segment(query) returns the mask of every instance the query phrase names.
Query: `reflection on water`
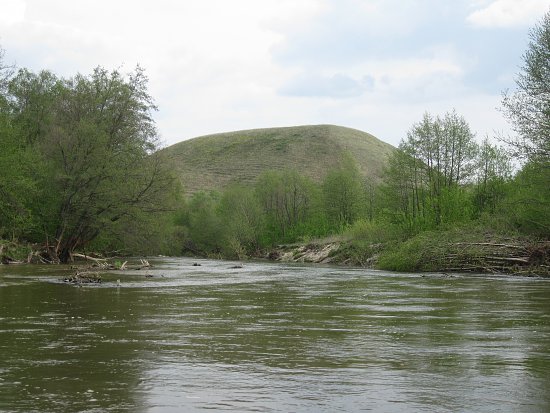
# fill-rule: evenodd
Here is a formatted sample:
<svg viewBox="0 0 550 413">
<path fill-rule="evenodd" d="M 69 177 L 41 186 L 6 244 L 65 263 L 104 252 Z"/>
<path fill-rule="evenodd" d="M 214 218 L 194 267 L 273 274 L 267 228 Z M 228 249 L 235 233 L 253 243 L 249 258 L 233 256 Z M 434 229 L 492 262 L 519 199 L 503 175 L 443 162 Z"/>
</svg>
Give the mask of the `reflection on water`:
<svg viewBox="0 0 550 413">
<path fill-rule="evenodd" d="M 159 259 L 147 274 L 143 271 L 107 273 L 101 285 L 79 287 L 58 281 L 69 270 L 52 266 L 0 267 L 0 411 L 173 412 L 206 410 L 328 412 L 342 411 L 513 412 L 547 412 L 550 400 L 547 384 L 550 368 L 550 280 L 503 277 L 395 274 L 357 269 L 252 263 L 235 270 L 229 262 L 202 261 L 199 268 L 186 259 Z"/>
</svg>

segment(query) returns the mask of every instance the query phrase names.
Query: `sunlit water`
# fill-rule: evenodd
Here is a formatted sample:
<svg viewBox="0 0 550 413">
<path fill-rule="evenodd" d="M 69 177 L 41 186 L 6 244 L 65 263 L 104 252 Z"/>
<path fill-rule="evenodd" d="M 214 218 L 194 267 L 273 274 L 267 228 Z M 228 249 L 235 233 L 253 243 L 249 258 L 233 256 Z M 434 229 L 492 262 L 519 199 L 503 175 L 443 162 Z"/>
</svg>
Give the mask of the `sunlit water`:
<svg viewBox="0 0 550 413">
<path fill-rule="evenodd" d="M 0 412 L 192 412 L 196 411 L 281 412 L 550 412 L 550 280 L 501 276 L 449 276 L 442 274 L 398 274 L 356 269 L 258 263 L 246 263 L 243 268 L 231 268 L 235 263 L 203 260 L 195 267 L 191 259 L 161 259 L 149 270 L 104 273 L 102 285 L 74 286 L 59 281 L 72 270 L 57 266 L 0 266 Z"/>
</svg>

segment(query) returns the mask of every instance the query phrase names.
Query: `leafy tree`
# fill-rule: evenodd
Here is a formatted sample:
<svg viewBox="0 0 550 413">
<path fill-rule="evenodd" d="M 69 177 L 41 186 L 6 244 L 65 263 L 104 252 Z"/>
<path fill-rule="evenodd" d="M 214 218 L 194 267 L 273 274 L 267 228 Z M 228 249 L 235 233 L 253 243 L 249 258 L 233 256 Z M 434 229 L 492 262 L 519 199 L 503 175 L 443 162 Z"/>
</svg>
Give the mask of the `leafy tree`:
<svg viewBox="0 0 550 413">
<path fill-rule="evenodd" d="M 322 186 L 326 212 L 328 217 L 334 228 L 340 229 L 353 223 L 359 217 L 364 197 L 364 191 L 362 178 L 357 167 L 351 158 L 345 160 L 340 168 L 329 171 L 323 181 Z"/>
<path fill-rule="evenodd" d="M 52 126 L 52 121 L 55 111 L 54 106 L 58 101 L 64 89 L 63 81 L 49 71 L 42 71 L 36 74 L 25 69 L 20 69 L 15 77 L 10 81 L 9 86 L 10 101 L 13 118 L 14 123 L 17 127 L 20 138 L 24 144 L 29 145 L 42 141 Z"/>
<path fill-rule="evenodd" d="M 380 209 L 380 192 L 378 183 L 371 178 L 365 178 L 363 181 L 364 203 L 365 216 L 369 221 L 373 221 L 378 214 Z"/>
<path fill-rule="evenodd" d="M 512 168 L 510 158 L 508 154 L 504 149 L 490 143 L 487 137 L 480 146 L 478 154 L 476 184 L 474 188 L 474 208 L 477 215 L 485 212 L 494 213 L 503 201 L 506 195 L 506 184 L 511 179 L 512 173 Z"/>
<path fill-rule="evenodd" d="M 422 223 L 425 219 L 427 209 L 426 202 L 428 189 L 427 191 L 426 179 L 424 171 L 421 167 L 421 162 L 417 159 L 413 157 L 401 148 L 399 148 L 390 154 L 387 165 L 384 171 L 384 181 L 381 187 L 381 192 L 384 200 L 383 203 L 386 207 L 385 214 L 389 216 L 391 222 L 398 224 L 407 228 L 407 230 L 412 230 L 416 227 L 423 227 Z"/>
<path fill-rule="evenodd" d="M 14 72 L 13 66 L 4 63 L 4 51 L 0 48 L 0 175 L 0 237 L 8 237 L 17 238 L 23 234 L 24 229 L 33 225 L 33 219 L 29 207 L 33 197 L 36 193 L 36 188 L 32 179 L 33 166 L 36 165 L 36 160 L 21 141 L 11 113 L 9 88 L 8 87 Z"/>
<path fill-rule="evenodd" d="M 401 141 L 397 152 L 390 156 L 388 168 L 386 172 L 386 193 L 393 191 L 395 200 L 394 204 L 403 216 L 408 227 L 420 229 L 430 227 L 436 227 L 442 224 L 466 218 L 462 212 L 466 203 L 466 193 L 461 188 L 473 179 L 476 164 L 477 146 L 474 140 L 474 136 L 464 118 L 454 111 L 435 118 L 426 112 L 421 122 L 413 125 L 405 140 Z"/>
<path fill-rule="evenodd" d="M 10 78 L 13 74 L 14 70 L 14 66 L 8 64 L 4 61 L 5 57 L 5 51 L 0 46 L 0 99 L 5 100 L 6 98 L 6 90 L 8 86 Z"/>
<path fill-rule="evenodd" d="M 530 32 L 530 41 L 528 48 L 523 57 L 524 65 L 521 72 L 517 77 L 516 82 L 517 90 L 512 93 L 505 93 L 503 101 L 504 112 L 513 125 L 519 137 L 506 140 L 512 144 L 518 154 L 531 159 L 543 158 L 547 163 L 550 156 L 550 10 Z"/>
<path fill-rule="evenodd" d="M 188 237 L 184 248 L 196 254 L 202 254 L 210 252 L 219 253 L 223 250 L 223 238 L 220 234 L 224 225 L 219 216 L 218 210 L 220 194 L 214 192 L 212 193 L 198 192 L 189 200 L 187 217 L 181 219 L 188 227 Z"/>
<path fill-rule="evenodd" d="M 550 238 L 550 176 L 548 172 L 550 165 L 539 162 L 528 162 L 517 175 L 511 183 L 503 213 L 512 218 L 512 223 L 522 232 L 539 236 L 547 239 Z"/>
<path fill-rule="evenodd" d="M 157 146 L 157 134 L 151 114 L 155 107 L 147 91 L 147 78 L 139 67 L 126 77 L 117 72 L 98 68 L 89 76 L 77 75 L 70 79 L 58 79 L 47 71 L 36 75 L 22 70 L 11 83 L 13 113 L 16 124 L 27 145 L 39 153 L 45 166 L 35 180 L 44 193 L 43 202 L 34 205 L 34 211 L 44 224 L 43 230 L 52 248 L 52 255 L 65 262 L 70 260 L 75 249 L 83 247 L 119 220 L 146 212 L 157 212 L 165 208 L 166 196 L 171 195 L 172 180 L 156 156 L 151 156 Z"/>
<path fill-rule="evenodd" d="M 511 194 L 508 200 L 509 213 L 520 230 L 540 235 L 546 238 L 550 237 L 550 224 L 548 220 L 550 213 L 550 10 L 530 32 L 530 43 L 523 57 L 524 65 L 516 80 L 517 89 L 512 93 L 505 93 L 503 101 L 504 112 L 514 127 L 517 137 L 505 140 L 515 149 L 515 154 L 528 160 L 512 183 Z"/>
<path fill-rule="evenodd" d="M 314 196 L 314 185 L 308 178 L 301 176 L 296 171 L 287 171 L 283 172 L 271 171 L 267 171 L 259 177 L 256 187 L 256 192 L 262 208 L 266 215 L 267 224 L 271 229 L 273 240 L 289 240 L 293 238 L 291 233 L 299 224 L 303 223 L 310 217 Z"/>
<path fill-rule="evenodd" d="M 253 190 L 239 186 L 234 186 L 225 190 L 222 195 L 218 209 L 219 214 L 224 226 L 224 242 L 230 254 L 241 258 L 249 251 L 255 251 L 259 249 L 261 233 L 263 229 L 263 217 L 260 204 Z"/>
</svg>

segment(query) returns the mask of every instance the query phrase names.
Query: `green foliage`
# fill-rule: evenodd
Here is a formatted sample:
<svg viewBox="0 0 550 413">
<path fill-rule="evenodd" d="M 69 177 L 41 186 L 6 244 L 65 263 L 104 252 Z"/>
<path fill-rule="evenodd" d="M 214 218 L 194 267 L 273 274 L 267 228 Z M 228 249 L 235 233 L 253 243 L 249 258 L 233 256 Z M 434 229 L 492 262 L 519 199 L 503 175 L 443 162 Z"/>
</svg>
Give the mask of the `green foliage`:
<svg viewBox="0 0 550 413">
<path fill-rule="evenodd" d="M 222 249 L 226 256 L 242 258 L 250 251 L 257 251 L 260 247 L 260 239 L 263 227 L 263 218 L 260 203 L 253 190 L 238 186 L 233 186 L 224 191 L 219 203 L 218 212 L 220 219 L 223 224 L 223 245 Z"/>
<path fill-rule="evenodd" d="M 354 240 L 372 244 L 389 242 L 397 240 L 402 240 L 405 235 L 400 227 L 397 225 L 389 223 L 383 220 L 372 221 L 364 219 L 361 219 L 354 222 L 354 224 L 345 231 L 344 234 L 347 238 Z"/>
<path fill-rule="evenodd" d="M 0 239 L 0 264 L 4 260 L 13 260 L 23 262 L 25 262 L 31 253 L 32 249 L 30 245 L 22 243 L 10 241 L 7 241 Z"/>
<path fill-rule="evenodd" d="M 67 262 L 75 249 L 83 248 L 95 240 L 96 245 L 115 248 L 132 241 L 127 226 L 146 231 L 157 226 L 150 223 L 149 215 L 169 209 L 175 193 L 174 181 L 158 157 L 151 154 L 157 149 L 157 133 L 150 113 L 156 109 L 147 91 L 147 78 L 139 67 L 128 76 L 98 68 L 89 76 L 79 75 L 64 80 L 45 70 L 36 74 L 22 68 L 15 76 L 5 74 L 0 52 L 0 178 L 0 237 L 22 238 L 49 246 L 51 255 Z"/>
<path fill-rule="evenodd" d="M 354 161 L 347 157 L 340 168 L 329 171 L 322 184 L 323 198 L 327 216 L 332 227 L 341 230 L 352 224 L 360 215 L 361 208 L 364 201 L 364 188 L 362 182 L 362 178 Z"/>
<path fill-rule="evenodd" d="M 550 163 L 537 162 L 528 162 L 509 185 L 508 196 L 503 207 L 502 213 L 510 218 L 513 225 L 522 232 L 539 236 L 546 239 L 550 239 Z"/>
<path fill-rule="evenodd" d="M 264 213 L 267 232 L 263 243 L 284 242 L 291 242 L 297 239 L 300 235 L 304 235 L 304 229 L 309 227 L 313 219 L 318 218 L 315 211 L 318 206 L 318 190 L 313 182 L 308 178 L 301 176 L 295 171 L 265 171 L 258 179 L 255 189 L 259 202 Z"/>
<path fill-rule="evenodd" d="M 505 139 L 515 151 L 515 155 L 525 158 L 527 162 L 508 187 L 509 194 L 506 199 L 504 212 L 510 216 L 514 225 L 525 233 L 534 234 L 549 239 L 550 233 L 550 91 L 550 15 L 548 11 L 540 22 L 531 30 L 529 46 L 524 55 L 524 65 L 516 80 L 517 89 L 512 93 L 505 94 L 503 102 L 504 112 L 513 125 L 518 135 L 512 139 Z"/>
<path fill-rule="evenodd" d="M 423 120 L 412 127 L 408 134 L 407 139 L 402 141 L 398 150 L 389 159 L 383 191 L 387 199 L 388 209 L 394 220 L 409 231 L 419 231 L 437 228 L 442 225 L 448 225 L 470 219 L 472 211 L 466 206 L 470 203 L 469 193 L 463 188 L 475 177 L 478 148 L 473 139 L 473 134 L 464 118 L 453 112 L 435 118 L 425 113 Z"/>
<path fill-rule="evenodd" d="M 2 61 L 4 51 L 0 50 L 0 177 L 0 237 L 7 237 L 15 239 L 25 235 L 33 226 L 37 225 L 30 208 L 38 192 L 36 184 L 33 178 L 37 170 L 38 160 L 34 154 L 25 144 L 19 133 L 17 126 L 14 122 L 10 105 L 10 98 L 8 87 L 12 72 L 11 68 L 4 65 Z"/>
<path fill-rule="evenodd" d="M 478 154 L 476 184 L 473 190 L 473 211 L 475 216 L 478 217 L 485 212 L 491 213 L 495 213 L 498 207 L 503 201 L 506 195 L 506 186 L 512 175 L 512 169 L 509 154 L 501 148 L 491 145 L 486 138 L 480 147 Z"/>
<path fill-rule="evenodd" d="M 531 30 L 529 46 L 523 57 L 524 65 L 516 80 L 517 89 L 512 93 L 505 93 L 503 101 L 504 113 L 512 123 L 518 135 L 516 138 L 506 139 L 516 150 L 516 154 L 532 161 L 539 159 L 546 163 L 550 157 L 550 84 L 549 80 L 550 76 L 550 10 L 537 25 Z"/>
<path fill-rule="evenodd" d="M 189 202 L 188 207 L 188 217 L 189 227 L 187 243 L 185 246 L 186 249 L 199 254 L 206 252 L 219 253 L 223 250 L 223 239 L 220 235 L 221 230 L 224 226 L 217 212 L 220 195 L 214 192 L 210 193 L 199 192 L 194 195 Z"/>
</svg>

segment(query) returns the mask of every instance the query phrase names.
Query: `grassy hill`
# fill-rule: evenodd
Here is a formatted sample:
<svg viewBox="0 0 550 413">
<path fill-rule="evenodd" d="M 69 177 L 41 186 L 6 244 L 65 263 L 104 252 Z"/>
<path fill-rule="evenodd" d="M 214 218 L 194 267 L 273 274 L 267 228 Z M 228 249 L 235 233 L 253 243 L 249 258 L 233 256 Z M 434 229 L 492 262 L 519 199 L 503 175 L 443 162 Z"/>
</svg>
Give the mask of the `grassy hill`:
<svg viewBox="0 0 550 413">
<path fill-rule="evenodd" d="M 350 155 L 355 159 L 362 174 L 376 180 L 380 179 L 387 155 L 392 151 L 393 147 L 362 131 L 333 125 L 315 125 L 238 131 L 204 136 L 181 142 L 163 149 L 158 154 L 171 165 L 181 179 L 187 195 L 202 190 L 221 189 L 232 183 L 252 184 L 263 171 L 273 169 L 277 170 L 292 169 L 317 181 L 321 180 L 329 170 L 338 166 L 346 156 Z"/>
</svg>

